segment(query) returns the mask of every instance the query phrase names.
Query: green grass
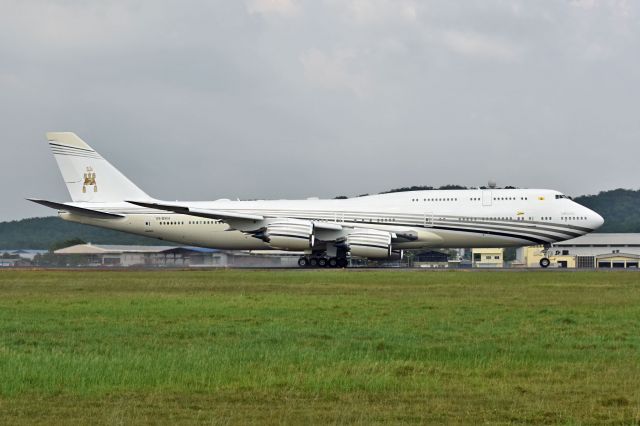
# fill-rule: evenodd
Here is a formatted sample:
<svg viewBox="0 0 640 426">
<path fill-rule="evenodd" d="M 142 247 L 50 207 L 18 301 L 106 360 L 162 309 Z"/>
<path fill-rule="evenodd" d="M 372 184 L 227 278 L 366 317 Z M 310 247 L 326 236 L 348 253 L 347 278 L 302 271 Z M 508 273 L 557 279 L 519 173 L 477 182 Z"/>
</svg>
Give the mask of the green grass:
<svg viewBox="0 0 640 426">
<path fill-rule="evenodd" d="M 0 271 L 0 423 L 22 424 L 79 423 L 107 424 L 132 423 L 278 424 L 285 423 L 493 423 L 638 424 L 640 420 L 640 274 L 624 272 L 485 272 L 233 271 L 119 272 Z"/>
</svg>

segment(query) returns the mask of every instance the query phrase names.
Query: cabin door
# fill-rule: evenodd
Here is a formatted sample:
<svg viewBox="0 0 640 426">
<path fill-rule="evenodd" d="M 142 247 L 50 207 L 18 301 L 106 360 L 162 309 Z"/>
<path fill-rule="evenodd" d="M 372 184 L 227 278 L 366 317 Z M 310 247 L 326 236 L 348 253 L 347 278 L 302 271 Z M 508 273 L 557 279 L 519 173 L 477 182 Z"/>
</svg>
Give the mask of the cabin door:
<svg viewBox="0 0 640 426">
<path fill-rule="evenodd" d="M 485 206 L 491 206 L 492 204 L 492 191 L 490 190 L 483 190 L 482 193 L 482 205 Z"/>
<path fill-rule="evenodd" d="M 425 213 L 424 214 L 424 227 L 432 227 L 433 225 L 433 213 L 431 212 L 427 212 Z"/>
</svg>

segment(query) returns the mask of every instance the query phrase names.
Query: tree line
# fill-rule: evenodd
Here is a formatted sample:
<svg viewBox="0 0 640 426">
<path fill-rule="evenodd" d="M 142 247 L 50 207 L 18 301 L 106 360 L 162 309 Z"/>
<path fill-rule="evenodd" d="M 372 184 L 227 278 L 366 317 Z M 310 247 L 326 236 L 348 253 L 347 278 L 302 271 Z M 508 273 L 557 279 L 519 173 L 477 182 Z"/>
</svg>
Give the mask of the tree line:
<svg viewBox="0 0 640 426">
<path fill-rule="evenodd" d="M 0 222 L 0 249 L 57 249 L 59 242 L 76 239 L 97 244 L 146 245 L 159 245 L 159 240 L 91 226 L 65 221 L 57 217 L 39 217 L 7 222 Z"/>
</svg>

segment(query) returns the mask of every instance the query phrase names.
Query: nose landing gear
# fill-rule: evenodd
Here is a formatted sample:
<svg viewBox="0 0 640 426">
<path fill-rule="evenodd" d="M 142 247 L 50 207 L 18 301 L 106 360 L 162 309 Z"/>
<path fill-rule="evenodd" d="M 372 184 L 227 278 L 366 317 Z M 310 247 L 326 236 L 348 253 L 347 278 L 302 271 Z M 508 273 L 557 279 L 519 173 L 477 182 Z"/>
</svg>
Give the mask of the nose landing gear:
<svg viewBox="0 0 640 426">
<path fill-rule="evenodd" d="M 542 253 L 544 257 L 540 259 L 539 263 L 542 268 L 548 268 L 550 265 L 550 259 L 546 256 L 548 256 L 549 249 L 551 248 L 551 245 L 547 243 L 548 244 L 544 244 Z"/>
</svg>

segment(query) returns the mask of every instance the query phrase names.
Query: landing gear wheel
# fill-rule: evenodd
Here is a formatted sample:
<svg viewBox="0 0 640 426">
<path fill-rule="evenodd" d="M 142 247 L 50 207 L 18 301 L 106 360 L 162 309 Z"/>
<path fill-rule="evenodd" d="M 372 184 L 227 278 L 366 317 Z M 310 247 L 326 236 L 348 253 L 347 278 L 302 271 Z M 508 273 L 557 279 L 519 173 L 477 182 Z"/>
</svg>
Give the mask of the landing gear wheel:
<svg viewBox="0 0 640 426">
<path fill-rule="evenodd" d="M 338 259 L 335 257 L 331 257 L 328 261 L 328 266 L 332 268 L 336 268 L 338 265 Z"/>
<path fill-rule="evenodd" d="M 326 267 L 328 262 L 327 258 L 326 258 L 323 257 L 318 259 L 318 266 L 321 267 Z"/>
<path fill-rule="evenodd" d="M 298 261 L 298 266 L 301 267 L 305 267 L 309 266 L 309 260 L 305 257 L 300 257 Z"/>
<path fill-rule="evenodd" d="M 539 263 L 542 268 L 546 268 L 549 267 L 550 263 L 550 261 L 549 259 L 545 257 L 540 260 Z"/>
<path fill-rule="evenodd" d="M 311 258 L 309 261 L 309 266 L 312 267 L 317 267 L 318 265 L 318 259 L 316 258 Z"/>
<path fill-rule="evenodd" d="M 337 266 L 340 268 L 345 268 L 348 266 L 348 262 L 346 258 L 338 258 L 337 261 Z"/>
</svg>

